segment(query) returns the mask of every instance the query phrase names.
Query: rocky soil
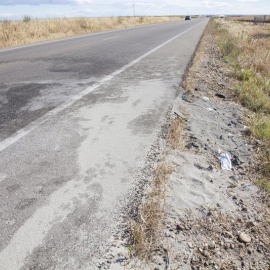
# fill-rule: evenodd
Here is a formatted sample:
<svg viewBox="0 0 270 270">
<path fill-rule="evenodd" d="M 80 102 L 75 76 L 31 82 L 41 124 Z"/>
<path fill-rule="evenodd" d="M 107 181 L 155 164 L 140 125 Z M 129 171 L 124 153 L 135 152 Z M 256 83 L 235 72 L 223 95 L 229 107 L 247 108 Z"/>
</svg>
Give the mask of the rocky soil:
<svg viewBox="0 0 270 270">
<path fill-rule="evenodd" d="M 111 257 L 105 269 L 149 269 L 153 270 L 172 269 L 270 269 L 270 222 L 269 199 L 267 194 L 256 186 L 253 181 L 256 177 L 256 150 L 260 142 L 251 139 L 245 121 L 247 114 L 243 108 L 237 103 L 233 92 L 234 80 L 225 64 L 220 61 L 219 52 L 213 34 L 208 26 L 195 56 L 179 95 L 174 102 L 169 123 L 169 129 L 175 129 L 175 123 L 179 123 L 181 127 L 179 138 L 168 137 L 168 144 L 164 152 L 163 164 L 165 158 L 167 165 L 174 168 L 167 183 L 166 206 L 166 218 L 163 222 L 163 229 L 158 240 L 159 248 L 151 254 L 151 259 L 145 263 L 132 255 L 137 251 L 129 247 L 130 241 L 115 241 L 115 251 L 110 251 Z M 221 168 L 221 154 L 227 154 L 231 157 L 232 170 L 225 170 Z"/>
<path fill-rule="evenodd" d="M 229 70 L 219 59 L 219 53 L 213 35 L 208 27 L 195 58 L 186 80 L 186 84 L 175 104 L 172 112 L 186 125 L 181 134 L 181 146 L 171 151 L 167 158 L 175 168 L 175 172 L 170 176 L 167 200 L 167 217 L 164 244 L 169 251 L 170 264 L 166 269 L 270 269 L 270 223 L 269 200 L 267 194 L 257 188 L 252 181 L 257 178 L 254 173 L 256 150 L 259 142 L 252 144 L 248 135 L 248 128 L 245 124 L 246 112 L 235 101 L 233 90 L 234 81 Z M 221 155 L 226 153 L 231 155 L 232 171 L 220 169 Z M 164 263 L 154 269 L 164 269 Z M 165 262 L 169 259 L 165 256 Z"/>
</svg>

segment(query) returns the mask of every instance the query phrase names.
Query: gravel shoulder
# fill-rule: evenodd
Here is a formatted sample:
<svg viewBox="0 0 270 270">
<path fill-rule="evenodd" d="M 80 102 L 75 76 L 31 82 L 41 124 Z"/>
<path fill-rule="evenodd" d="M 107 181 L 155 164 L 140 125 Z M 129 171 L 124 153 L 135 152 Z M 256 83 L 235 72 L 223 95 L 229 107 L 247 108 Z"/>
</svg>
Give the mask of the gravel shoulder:
<svg viewBox="0 0 270 270">
<path fill-rule="evenodd" d="M 179 94 L 175 100 L 170 119 L 170 129 L 175 128 L 176 121 L 182 125 L 177 145 L 170 143 L 170 137 L 162 161 L 174 169 L 167 182 L 166 206 L 164 210 L 166 217 L 163 222 L 163 229 L 159 235 L 159 247 L 167 252 L 153 252 L 146 266 L 138 259 L 133 259 L 132 268 L 139 269 L 270 269 L 270 227 L 269 199 L 266 193 L 259 189 L 252 181 L 257 178 L 254 172 L 256 156 L 256 146 L 251 143 L 247 134 L 248 128 L 245 124 L 246 111 L 234 101 L 233 86 L 234 82 L 227 67 L 219 59 L 219 54 L 214 37 L 208 27 L 205 33 Z M 221 169 L 221 155 L 228 153 L 231 158 L 232 170 Z"/>
</svg>

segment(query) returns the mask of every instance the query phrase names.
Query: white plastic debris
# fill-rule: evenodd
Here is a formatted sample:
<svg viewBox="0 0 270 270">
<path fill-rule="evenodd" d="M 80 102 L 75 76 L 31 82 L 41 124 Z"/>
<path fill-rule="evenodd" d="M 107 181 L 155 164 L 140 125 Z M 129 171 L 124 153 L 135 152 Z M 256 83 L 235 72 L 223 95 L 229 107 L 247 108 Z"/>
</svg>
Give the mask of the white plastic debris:
<svg viewBox="0 0 270 270">
<path fill-rule="evenodd" d="M 231 171 L 232 169 L 231 158 L 230 154 L 226 153 L 225 154 L 221 154 L 220 158 L 221 160 L 221 167 L 223 170 L 227 170 Z"/>
<path fill-rule="evenodd" d="M 213 112 L 215 110 L 212 108 L 207 108 L 208 111 Z"/>
<path fill-rule="evenodd" d="M 205 101 L 209 101 L 209 98 L 204 96 L 204 97 L 201 98 Z"/>
</svg>

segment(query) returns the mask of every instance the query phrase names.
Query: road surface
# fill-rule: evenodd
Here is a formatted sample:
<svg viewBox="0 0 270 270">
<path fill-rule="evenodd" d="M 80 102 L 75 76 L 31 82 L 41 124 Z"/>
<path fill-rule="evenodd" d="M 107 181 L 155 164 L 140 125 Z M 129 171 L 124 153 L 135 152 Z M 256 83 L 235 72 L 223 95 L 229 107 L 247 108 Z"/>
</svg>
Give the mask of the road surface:
<svg viewBox="0 0 270 270">
<path fill-rule="evenodd" d="M 166 113 L 175 95 L 183 74 L 194 52 L 208 21 L 204 19 L 174 22 L 102 33 L 10 49 L 0 50 L 0 211 L 0 270 L 37 269 L 96 269 L 94 261 L 104 255 L 106 247 L 117 227 L 122 211 L 129 204 L 127 195 L 144 165 L 152 145 L 156 141 Z"/>
</svg>

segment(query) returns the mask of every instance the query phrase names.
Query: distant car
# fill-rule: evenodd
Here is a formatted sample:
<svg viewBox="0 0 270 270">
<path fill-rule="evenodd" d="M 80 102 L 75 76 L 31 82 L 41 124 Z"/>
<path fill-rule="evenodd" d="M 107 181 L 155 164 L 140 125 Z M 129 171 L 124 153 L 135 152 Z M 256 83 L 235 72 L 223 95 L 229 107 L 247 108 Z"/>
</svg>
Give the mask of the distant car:
<svg viewBox="0 0 270 270">
<path fill-rule="evenodd" d="M 186 16 L 185 19 L 186 20 L 191 20 L 191 17 L 190 16 Z"/>
</svg>

